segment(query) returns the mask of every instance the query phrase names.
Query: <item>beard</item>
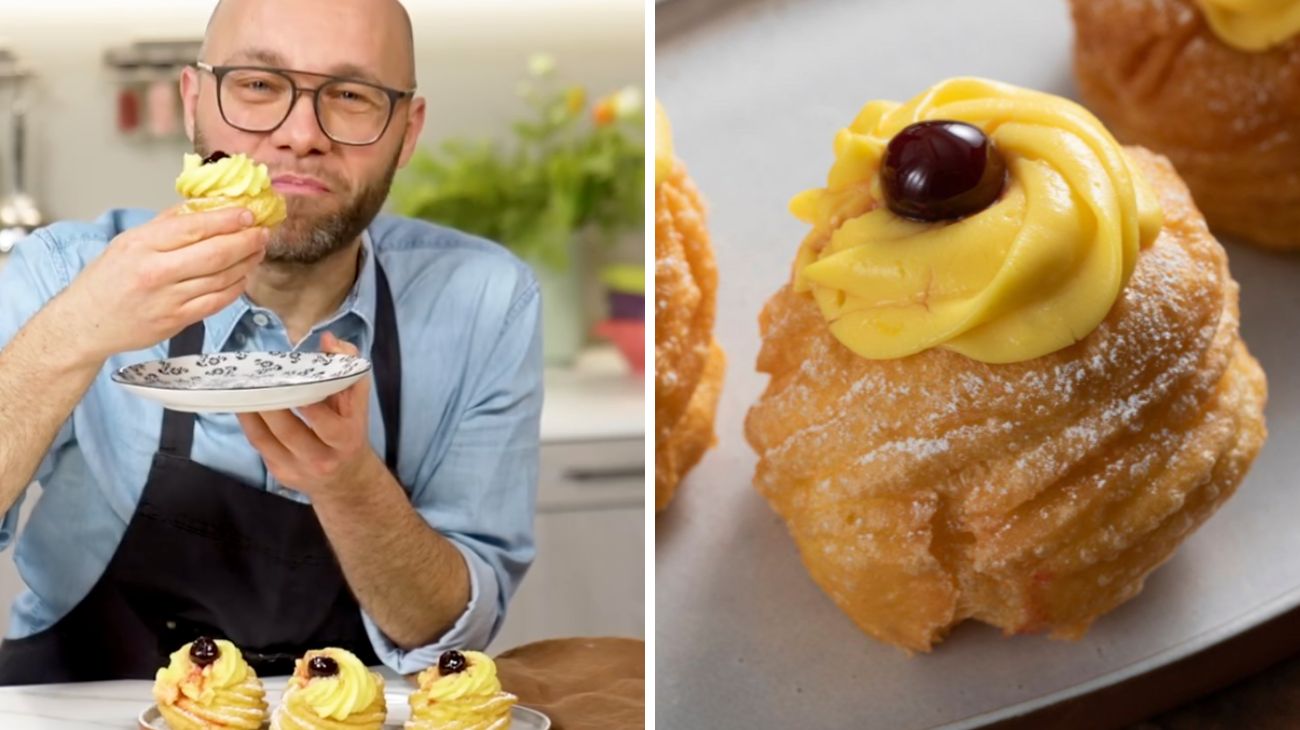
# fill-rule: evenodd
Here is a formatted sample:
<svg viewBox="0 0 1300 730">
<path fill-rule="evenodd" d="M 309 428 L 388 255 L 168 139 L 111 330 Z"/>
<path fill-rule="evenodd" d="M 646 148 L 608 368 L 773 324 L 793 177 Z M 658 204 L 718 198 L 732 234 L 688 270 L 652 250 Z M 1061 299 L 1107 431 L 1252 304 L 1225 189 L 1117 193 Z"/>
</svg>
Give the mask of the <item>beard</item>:
<svg viewBox="0 0 1300 730">
<path fill-rule="evenodd" d="M 265 262 L 303 266 L 315 264 L 345 249 L 355 241 L 377 216 L 389 193 L 398 164 L 399 151 L 378 178 L 368 181 L 344 200 L 340 206 L 331 207 L 321 198 L 298 196 L 285 196 L 287 217 L 285 221 L 273 229 L 267 245 Z M 327 183 L 332 193 L 339 194 L 348 188 L 343 181 L 321 170 L 297 169 L 293 171 L 315 176 Z M 205 158 L 213 152 L 201 131 L 196 125 L 193 151 Z"/>
</svg>

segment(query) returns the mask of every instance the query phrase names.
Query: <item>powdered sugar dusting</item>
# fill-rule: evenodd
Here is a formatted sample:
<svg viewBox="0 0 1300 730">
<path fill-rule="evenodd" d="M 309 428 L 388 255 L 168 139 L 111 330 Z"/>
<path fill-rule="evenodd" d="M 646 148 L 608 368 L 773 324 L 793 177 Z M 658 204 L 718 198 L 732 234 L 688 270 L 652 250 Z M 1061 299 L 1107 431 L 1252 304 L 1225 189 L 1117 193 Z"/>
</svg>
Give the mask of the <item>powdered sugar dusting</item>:
<svg viewBox="0 0 1300 730">
<path fill-rule="evenodd" d="M 747 436 L 761 457 L 754 484 L 789 523 L 799 545 L 830 561 L 822 574 L 829 592 L 848 602 L 861 592 L 896 590 L 898 585 L 874 585 L 872 576 L 907 574 L 919 582 L 901 595 L 936 596 L 976 583 L 982 608 L 954 602 L 949 622 L 974 614 L 1015 631 L 1083 622 L 1135 592 L 1144 575 L 1233 488 L 1243 468 L 1223 469 L 1221 478 L 1206 476 L 1221 460 L 1254 453 L 1239 442 L 1260 437 L 1257 429 L 1241 428 L 1238 419 L 1257 424 L 1260 394 L 1248 387 L 1224 385 L 1258 376 L 1253 364 L 1239 356 L 1235 285 L 1227 276 L 1223 250 L 1204 231 L 1175 218 L 1192 209 L 1175 201 L 1164 206 L 1175 216 L 1166 232 L 1141 254 L 1133 276 L 1106 320 L 1081 343 L 1023 364 L 990 365 L 937 349 L 900 360 L 871 361 L 855 356 L 830 336 L 815 304 L 785 288 L 769 302 L 762 316 L 764 339 L 758 365 L 772 380 L 746 421 Z M 1052 610 L 1087 614 L 1050 616 L 1035 594 L 1077 578 L 1107 592 L 1088 606 L 1052 605 Z M 1157 539 L 1162 549 L 1139 551 L 1135 547 Z M 917 617 L 932 608 L 917 605 L 908 610 Z"/>
</svg>

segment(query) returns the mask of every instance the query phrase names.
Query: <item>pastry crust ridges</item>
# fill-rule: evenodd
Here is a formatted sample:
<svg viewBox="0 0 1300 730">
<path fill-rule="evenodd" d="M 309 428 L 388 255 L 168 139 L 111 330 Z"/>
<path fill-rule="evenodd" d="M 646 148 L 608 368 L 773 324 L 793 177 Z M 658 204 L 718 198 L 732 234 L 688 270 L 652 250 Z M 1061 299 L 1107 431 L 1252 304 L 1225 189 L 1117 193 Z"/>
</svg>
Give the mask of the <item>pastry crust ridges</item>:
<svg viewBox="0 0 1300 730">
<path fill-rule="evenodd" d="M 1218 233 L 1241 237 L 1272 248 L 1300 248 L 1300 81 L 1300 35 L 1264 52 L 1244 52 L 1230 47 L 1214 35 L 1199 8 L 1189 0 L 1071 0 L 1076 35 L 1075 69 L 1082 98 L 1122 143 L 1143 145 L 1168 156 L 1192 191 L 1198 206 Z"/>
<path fill-rule="evenodd" d="M 1168 161 L 1139 148 L 1127 148 L 1161 200 L 1166 224 L 1154 244 L 1140 253 L 1135 273 L 1103 324 L 1081 341 L 1051 355 L 1016 364 L 988 365 L 937 348 L 898 360 L 869 360 L 854 355 L 831 336 L 814 302 L 786 286 L 769 301 L 760 318 L 763 343 L 757 367 L 772 378 L 746 420 L 746 436 L 760 457 L 754 484 L 785 521 L 814 579 L 864 631 L 909 650 L 927 651 L 956 624 L 971 617 L 1013 633 L 1050 631 L 1055 637 L 1078 638 L 1096 618 L 1139 592 L 1146 577 L 1233 492 L 1264 440 L 1265 376 L 1238 336 L 1237 284 L 1229 277 L 1226 259 Z"/>
<path fill-rule="evenodd" d="M 676 162 L 668 177 L 656 185 L 655 354 L 656 509 L 662 510 L 670 501 L 680 480 L 699 460 L 714 440 L 713 423 L 726 360 L 713 338 L 717 283 L 717 270 L 706 226 L 704 202 L 681 164 Z"/>
</svg>

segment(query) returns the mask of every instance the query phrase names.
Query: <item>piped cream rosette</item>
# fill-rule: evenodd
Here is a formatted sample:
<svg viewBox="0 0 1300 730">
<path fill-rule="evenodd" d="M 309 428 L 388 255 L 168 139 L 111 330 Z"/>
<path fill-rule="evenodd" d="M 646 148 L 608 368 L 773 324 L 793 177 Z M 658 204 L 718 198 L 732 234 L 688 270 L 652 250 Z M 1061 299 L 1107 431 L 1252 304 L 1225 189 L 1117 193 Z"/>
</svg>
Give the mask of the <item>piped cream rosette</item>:
<svg viewBox="0 0 1300 730">
<path fill-rule="evenodd" d="M 171 654 L 168 666 L 158 670 L 153 688 L 153 694 L 160 712 L 171 730 L 208 730 L 214 728 L 227 728 L 233 730 L 254 730 L 261 728 L 266 718 L 267 708 L 263 686 L 253 669 L 245 662 L 239 649 L 227 640 L 215 640 L 219 654 L 214 662 L 202 666 L 193 661 L 190 655 L 192 644 L 187 644 Z"/>
<path fill-rule="evenodd" d="M 369 670 L 353 653 L 337 648 L 308 651 L 297 663 L 281 703 L 272 717 L 271 730 L 381 730 L 387 714 L 383 677 Z M 312 669 L 313 660 L 319 657 L 330 662 L 336 673 L 326 676 L 316 675 Z"/>
<path fill-rule="evenodd" d="M 405 730 L 503 730 L 511 725 L 511 709 L 518 698 L 502 689 L 493 660 L 481 652 L 465 651 L 463 655 L 465 666 L 463 670 L 453 673 L 443 674 L 438 666 L 431 667 L 419 675 L 419 689 L 409 697 L 413 717 L 405 726 Z"/>
<path fill-rule="evenodd" d="M 270 227 L 277 225 L 286 218 L 286 204 L 284 198 L 274 190 L 266 165 L 255 162 L 244 154 L 237 154 L 206 164 L 198 154 L 185 154 L 183 170 L 176 182 L 176 191 L 186 198 L 184 209 L 190 212 L 205 211 L 238 206 L 246 207 L 254 213 L 256 225 Z"/>
<path fill-rule="evenodd" d="M 1161 214 L 1155 198 L 1118 143 L 1090 113 L 1067 99 L 991 81 L 963 77 L 940 83 L 905 104 L 877 101 L 866 105 L 851 126 L 835 137 L 835 159 L 826 187 L 802 193 L 791 202 L 792 213 L 814 227 L 804 241 L 795 264 L 795 291 L 812 293 L 834 336 L 858 355 L 872 359 L 899 358 L 939 346 L 991 364 L 1028 360 L 1062 349 L 1085 337 L 1105 318 L 1133 270 L 1140 247 L 1150 245 L 1161 228 Z M 955 120 L 979 127 L 995 144 L 1007 163 L 1008 179 L 1002 196 L 989 208 L 959 220 L 929 223 L 904 219 L 881 204 L 880 162 L 891 139 L 909 124 L 930 120 Z"/>
</svg>

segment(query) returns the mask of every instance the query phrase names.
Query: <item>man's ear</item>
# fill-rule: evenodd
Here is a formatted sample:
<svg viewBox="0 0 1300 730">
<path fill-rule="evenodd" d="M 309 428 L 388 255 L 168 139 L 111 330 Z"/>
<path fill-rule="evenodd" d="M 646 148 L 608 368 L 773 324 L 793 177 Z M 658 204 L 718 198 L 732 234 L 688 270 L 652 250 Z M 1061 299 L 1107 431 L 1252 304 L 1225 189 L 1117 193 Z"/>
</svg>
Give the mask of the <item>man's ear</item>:
<svg viewBox="0 0 1300 730">
<path fill-rule="evenodd" d="M 188 66 L 183 68 L 179 82 L 180 88 L 180 95 L 183 107 L 184 122 L 186 134 L 192 143 L 194 139 L 195 122 L 199 87 L 199 71 L 193 67 Z"/>
<path fill-rule="evenodd" d="M 411 101 L 407 115 L 407 124 L 404 135 L 401 152 L 398 162 L 398 167 L 405 167 L 413 154 L 418 143 L 426 119 L 426 100 L 422 97 L 414 97 Z"/>
</svg>

